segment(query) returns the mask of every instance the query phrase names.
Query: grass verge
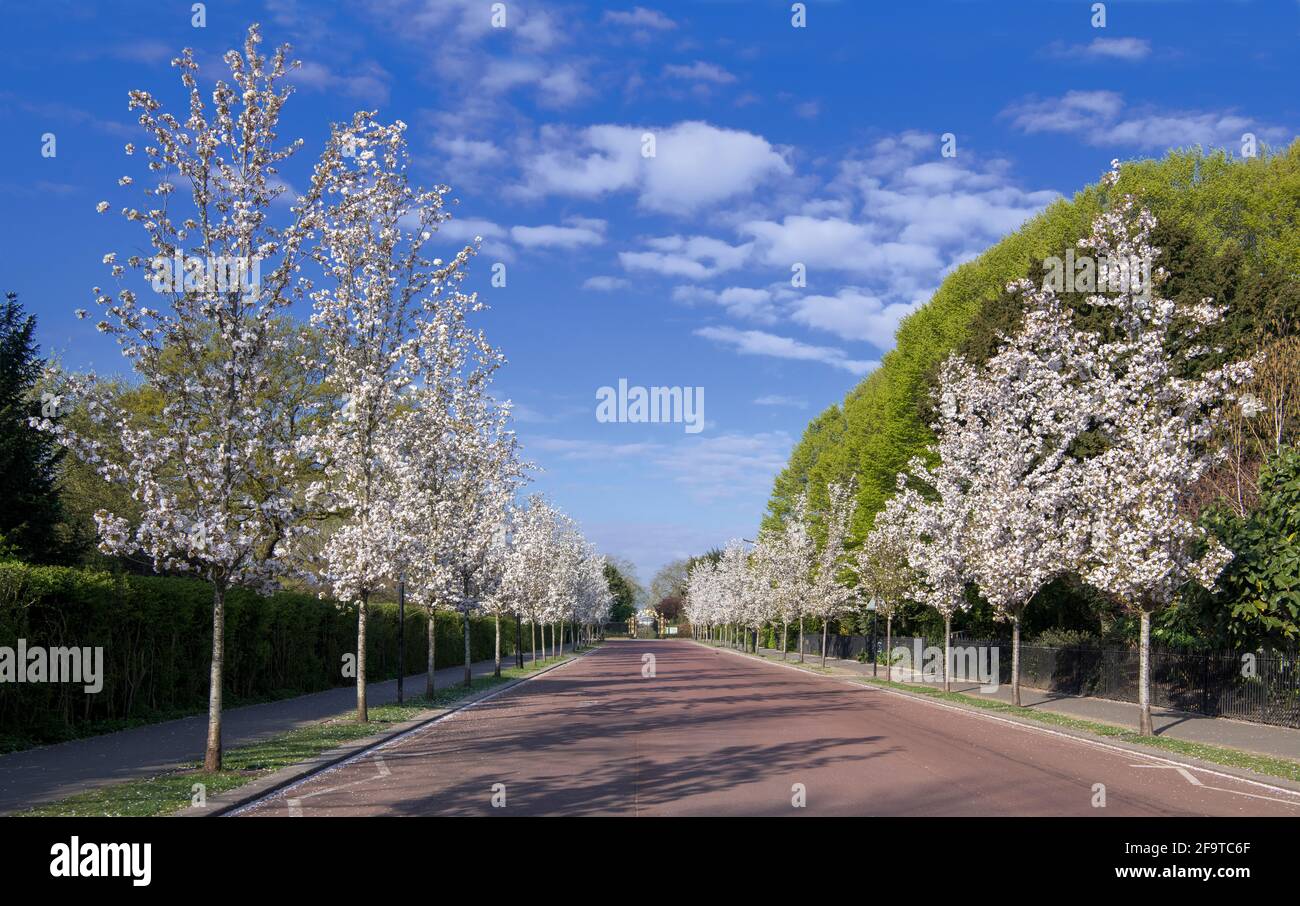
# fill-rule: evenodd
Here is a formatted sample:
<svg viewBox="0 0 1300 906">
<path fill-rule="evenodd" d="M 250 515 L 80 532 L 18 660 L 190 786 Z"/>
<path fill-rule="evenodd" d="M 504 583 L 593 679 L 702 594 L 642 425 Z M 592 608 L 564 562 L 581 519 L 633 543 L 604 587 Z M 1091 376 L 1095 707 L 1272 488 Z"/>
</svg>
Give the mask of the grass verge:
<svg viewBox="0 0 1300 906">
<path fill-rule="evenodd" d="M 1000 713 L 1044 724 L 1088 733 L 1105 738 L 1194 758 L 1208 762 L 1300 782 L 1300 763 L 1289 759 L 1162 736 L 1143 736 L 1130 728 L 1072 717 L 1054 712 L 1017 707 L 1009 703 L 941 690 L 918 684 L 908 684 L 825 669 L 806 664 L 744 652 L 749 656 L 776 663 L 784 663 L 806 671 L 849 678 L 861 683 L 895 689 L 902 692 L 923 695 L 968 707 Z"/>
<path fill-rule="evenodd" d="M 1195 758 L 1205 761 L 1300 782 L 1300 762 L 1282 758 L 1162 736 L 1142 736 L 1137 731 L 1116 725 L 1085 720 L 1053 712 L 1017 707 L 1008 703 L 922 686 L 866 677 L 856 678 L 859 682 L 927 696 L 969 707 L 1006 714 L 1019 718 L 1058 727 L 1081 731 L 1106 738 Z"/>
<path fill-rule="evenodd" d="M 529 662 L 524 668 L 503 667 L 501 677 L 487 676 L 475 678 L 470 687 L 450 686 L 436 691 L 432 697 L 423 696 L 398 704 L 387 704 L 369 708 L 369 723 L 357 723 L 350 712 L 250 744 L 229 749 L 224 754 L 222 772 L 204 773 L 198 761 L 155 776 L 101 787 L 14 814 L 20 817 L 146 817 L 166 815 L 190 806 L 195 783 L 203 783 L 208 797 L 231 791 L 269 773 L 297 763 L 346 743 L 381 733 L 428 710 L 446 708 L 472 695 L 573 658 L 573 654 Z"/>
</svg>

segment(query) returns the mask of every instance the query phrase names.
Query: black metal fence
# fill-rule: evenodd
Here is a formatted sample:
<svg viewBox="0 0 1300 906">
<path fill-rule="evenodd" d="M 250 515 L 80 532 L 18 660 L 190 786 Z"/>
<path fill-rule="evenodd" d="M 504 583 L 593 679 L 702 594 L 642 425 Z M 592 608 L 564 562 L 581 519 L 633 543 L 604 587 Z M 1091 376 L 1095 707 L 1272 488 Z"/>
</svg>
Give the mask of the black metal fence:
<svg viewBox="0 0 1300 906">
<path fill-rule="evenodd" d="M 1150 657 L 1152 706 L 1294 728 L 1300 728 L 1300 656 L 1296 652 L 1200 653 L 1153 648 Z M 1021 644 L 1021 683 L 1026 686 L 1072 696 L 1089 696 L 1136 703 L 1138 699 L 1139 652 L 1136 648 L 1080 646 L 1060 648 Z M 855 660 L 871 660 L 871 636 L 833 635 L 827 637 L 827 657 Z M 998 648 L 999 683 L 1010 683 L 1011 649 L 1009 641 L 960 639 L 953 645 Z M 803 644 L 805 657 L 821 655 L 821 633 L 805 633 Z M 908 636 L 894 636 L 890 645 L 913 651 L 917 641 L 923 647 L 934 643 Z M 878 649 L 884 651 L 884 638 L 882 633 L 875 638 Z"/>
</svg>

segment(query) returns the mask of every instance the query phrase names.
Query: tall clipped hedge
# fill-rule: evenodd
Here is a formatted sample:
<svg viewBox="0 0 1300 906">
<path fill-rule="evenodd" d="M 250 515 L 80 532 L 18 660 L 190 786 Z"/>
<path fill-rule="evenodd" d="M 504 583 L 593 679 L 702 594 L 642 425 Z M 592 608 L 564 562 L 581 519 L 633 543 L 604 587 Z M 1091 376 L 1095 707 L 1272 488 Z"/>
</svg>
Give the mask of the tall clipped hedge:
<svg viewBox="0 0 1300 906">
<path fill-rule="evenodd" d="M 856 479 L 859 501 L 850 541 L 863 537 L 895 487 L 896 476 L 912 456 L 923 455 L 932 441 L 930 396 L 941 361 L 956 350 L 975 362 L 988 355 L 997 331 L 1013 329 L 1021 313 L 1018 297 L 1006 293 L 1006 284 L 1021 277 L 1039 277 L 1044 257 L 1061 254 L 1089 232 L 1090 221 L 1108 202 L 1102 186 L 1093 185 L 1053 204 L 945 278 L 933 297 L 901 322 L 894 347 L 882 357 L 881 365 L 848 392 L 842 404 L 830 406 L 811 421 L 773 486 L 763 524 L 770 525 L 782 519 L 800 493 L 807 492 L 814 506 L 824 505 L 828 484 Z M 1135 194 L 1158 218 L 1162 263 L 1172 274 L 1165 292 L 1197 299 L 1207 295 L 1229 304 L 1229 313 L 1213 344 L 1224 348 L 1217 361 L 1252 356 L 1266 332 L 1286 333 L 1300 327 L 1300 138 L 1279 152 L 1246 159 L 1195 149 L 1173 151 L 1160 159 L 1125 162 L 1116 192 Z M 1056 585 L 1040 596 L 1031 608 L 1050 608 L 1050 627 L 1077 629 L 1080 615 L 1088 611 L 1095 632 L 1123 617 L 1091 611 L 1083 589 Z M 932 615 L 919 608 L 900 612 L 896 630 L 925 635 Z M 1204 619 L 1196 628 L 1201 639 L 1222 646 L 1242 636 Z M 959 613 L 954 628 L 973 631 L 978 625 L 978 612 Z M 1161 622 L 1155 632 L 1162 638 L 1167 628 Z"/>
<path fill-rule="evenodd" d="M 928 425 L 929 395 L 939 362 L 968 341 L 980 318 L 1002 302 L 1007 282 L 1031 275 L 1045 256 L 1061 253 L 1088 233 L 1091 220 L 1103 207 L 1103 190 L 1094 184 L 1052 205 L 945 278 L 933 297 L 900 324 L 895 347 L 883 356 L 879 367 L 848 392 L 842 405 L 832 406 L 812 420 L 775 482 L 764 523 L 780 520 L 805 488 L 814 502 L 823 500 L 827 483 L 857 478 L 859 508 L 853 535 L 862 536 L 894 490 L 897 472 L 934 439 Z M 1237 251 L 1250 265 L 1295 279 L 1300 270 L 1300 143 L 1299 139 L 1288 148 L 1266 156 L 1244 159 L 1198 149 L 1172 151 L 1162 159 L 1125 162 L 1117 191 L 1133 193 L 1163 221 L 1178 228 L 1215 257 Z"/>
<path fill-rule="evenodd" d="M 65 739 L 121 721 L 145 721 L 206 709 L 211 637 L 211 587 L 195 579 L 130 576 L 65 567 L 36 566 L 14 561 L 0 563 L 0 646 L 14 647 L 20 637 L 30 646 L 103 647 L 104 653 L 103 689 L 97 694 L 86 694 L 79 684 L 0 683 L 0 748 Z M 267 597 L 235 588 L 227 596 L 225 691 L 227 704 L 276 699 L 353 683 L 342 675 L 342 656 L 355 650 L 356 609 L 305 593 L 281 592 Z M 368 626 L 368 672 L 372 681 L 394 678 L 397 671 L 397 606 L 390 604 L 371 604 Z M 437 614 L 437 667 L 463 665 L 463 637 L 460 617 L 454 613 Z M 426 661 L 426 616 L 422 608 L 407 606 L 405 634 L 407 672 L 418 672 Z M 471 619 L 471 656 L 474 661 L 493 657 L 494 625 L 490 618 Z M 514 622 L 502 619 L 502 656 L 513 652 Z"/>
</svg>

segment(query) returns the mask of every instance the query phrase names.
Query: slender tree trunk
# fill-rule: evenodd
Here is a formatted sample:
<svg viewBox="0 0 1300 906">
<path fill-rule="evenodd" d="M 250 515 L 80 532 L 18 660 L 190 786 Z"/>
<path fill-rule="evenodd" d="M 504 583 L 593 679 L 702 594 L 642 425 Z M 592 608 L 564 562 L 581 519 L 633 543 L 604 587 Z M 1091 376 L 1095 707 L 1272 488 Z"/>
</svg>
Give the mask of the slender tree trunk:
<svg viewBox="0 0 1300 906">
<path fill-rule="evenodd" d="M 368 592 L 362 592 L 358 608 L 357 650 L 356 667 L 356 721 L 361 722 L 368 722 L 367 692 L 366 681 L 366 662 L 368 599 Z"/>
<path fill-rule="evenodd" d="M 531 648 L 531 664 L 535 665 L 537 657 L 537 637 L 536 624 L 530 620 Z"/>
<path fill-rule="evenodd" d="M 224 618 L 225 586 L 223 582 L 214 582 L 212 649 L 211 655 L 208 729 L 203 769 L 208 772 L 221 771 L 223 754 L 222 745 L 222 702 L 224 663 Z"/>
<path fill-rule="evenodd" d="M 1018 614 L 1013 617 L 1012 660 L 1012 698 L 1014 706 L 1021 706 L 1020 681 L 1019 674 L 1020 652 L 1020 618 Z M 994 677 L 994 682 L 998 681 Z"/>
<path fill-rule="evenodd" d="M 1144 608 L 1140 615 L 1140 651 L 1139 674 L 1140 736 L 1153 736 L 1150 697 L 1150 613 Z"/>
<path fill-rule="evenodd" d="M 799 663 L 805 663 L 804 642 L 804 629 L 802 616 L 800 616 L 799 623 L 799 634 L 798 638 L 799 652 Z"/>
<path fill-rule="evenodd" d="M 470 618 L 468 608 L 463 614 L 463 636 L 464 658 L 464 674 L 463 685 L 468 689 L 472 684 L 471 651 L 470 624 Z"/>
<path fill-rule="evenodd" d="M 436 652 L 436 612 L 430 604 L 427 608 L 427 662 L 426 685 L 426 697 L 433 697 L 435 690 Z"/>
<path fill-rule="evenodd" d="M 945 615 L 945 634 L 944 657 L 943 673 L 944 691 L 949 693 L 950 689 L 949 664 L 951 659 L 951 631 L 950 627 L 951 619 L 951 615 Z"/>
<path fill-rule="evenodd" d="M 495 656 L 494 676 L 498 678 L 501 676 L 501 623 L 500 612 L 495 615 Z"/>
<path fill-rule="evenodd" d="M 781 644 L 782 652 L 782 660 L 786 662 L 787 658 L 788 626 L 788 622 L 783 621 L 782 628 Z"/>
<path fill-rule="evenodd" d="M 821 667 L 824 669 L 826 665 L 827 653 L 827 644 L 828 622 L 827 618 L 823 618 L 823 627 L 821 653 Z"/>
<path fill-rule="evenodd" d="M 522 669 L 524 665 L 524 660 L 522 644 L 522 626 L 523 618 L 522 613 L 515 613 L 516 623 L 516 664 L 518 668 Z"/>
<path fill-rule="evenodd" d="M 887 617 L 886 622 L 886 645 L 885 649 L 887 668 L 887 679 L 892 680 L 892 651 L 891 647 L 892 615 Z"/>
</svg>

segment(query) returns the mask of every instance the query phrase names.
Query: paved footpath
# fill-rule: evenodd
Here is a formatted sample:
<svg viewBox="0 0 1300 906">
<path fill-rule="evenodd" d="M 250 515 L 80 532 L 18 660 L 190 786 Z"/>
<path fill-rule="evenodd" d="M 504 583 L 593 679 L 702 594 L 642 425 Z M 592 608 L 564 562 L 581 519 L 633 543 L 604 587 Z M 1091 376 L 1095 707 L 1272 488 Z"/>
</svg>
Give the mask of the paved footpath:
<svg viewBox="0 0 1300 906">
<path fill-rule="evenodd" d="M 153 775 L 202 759 L 206 743 L 207 713 L 0 756 L 0 815 L 59 799 L 96 786 Z M 354 710 L 357 693 L 352 685 L 301 696 L 226 710 L 223 722 L 223 743 L 226 748 L 242 745 Z M 396 679 L 368 685 L 367 701 L 372 707 L 396 701 Z M 446 688 L 463 682 L 463 665 L 440 669 L 434 674 L 437 688 Z M 404 692 L 408 700 L 423 694 L 427 675 L 422 672 L 405 680 Z M 495 665 L 493 659 L 472 664 L 473 676 L 491 675 Z M 503 668 L 514 665 L 513 657 L 503 658 Z"/>
<path fill-rule="evenodd" d="M 1203 768 L 1179 768 L 1160 758 L 1078 739 L 682 641 L 611 641 L 583 657 L 262 800 L 240 813 L 253 816 L 413 815 L 1077 815 L 1082 816 L 1245 815 L 1300 816 L 1300 795 L 1263 782 L 1253 783 Z M 1105 807 L 1095 807 L 1097 784 L 1105 784 Z M 645 677 L 646 655 L 654 655 L 654 676 Z"/>
<path fill-rule="evenodd" d="M 1165 708 L 1152 708 L 1153 729 L 1156 734 L 1197 743 L 1227 747 L 1300 761 L 1300 730 L 1247 721 L 1213 717 Z M 1085 720 L 1106 723 L 1137 729 L 1140 711 L 1138 704 L 1094 697 L 1074 696 L 1022 686 L 1022 705 L 1031 709 L 1054 712 Z M 1011 702 L 1010 684 L 1001 685 L 995 692 L 983 692 L 977 682 L 952 680 L 951 691 Z M 858 675 L 872 675 L 872 664 L 827 657 L 827 668 Z M 920 682 L 920 673 L 895 666 L 892 679 L 899 682 Z M 763 657 L 776 661 L 781 661 L 780 650 L 763 648 Z M 804 666 L 820 666 L 820 655 L 807 654 Z M 882 664 L 876 675 L 883 679 L 888 678 Z M 798 652 L 789 652 L 790 663 L 797 662 Z M 927 685 L 942 687 L 942 680 Z"/>
</svg>

